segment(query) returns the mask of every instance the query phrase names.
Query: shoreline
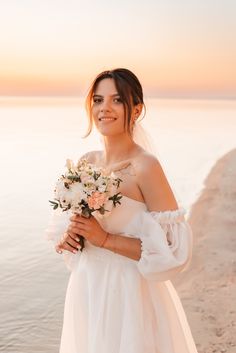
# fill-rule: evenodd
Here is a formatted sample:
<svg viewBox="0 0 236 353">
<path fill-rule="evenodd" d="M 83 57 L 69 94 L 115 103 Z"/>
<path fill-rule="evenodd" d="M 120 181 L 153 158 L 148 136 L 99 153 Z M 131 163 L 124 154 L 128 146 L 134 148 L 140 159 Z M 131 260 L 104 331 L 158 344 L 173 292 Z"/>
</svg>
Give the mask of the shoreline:
<svg viewBox="0 0 236 353">
<path fill-rule="evenodd" d="M 235 302 L 236 284 L 236 261 L 235 257 L 236 249 L 236 168 L 236 148 L 227 153 L 215 163 L 204 182 L 204 187 L 199 197 L 193 205 L 191 209 L 188 221 L 192 229 L 194 237 L 194 245 L 192 262 L 187 270 L 179 274 L 173 283 L 176 288 L 185 309 L 192 333 L 199 353 L 234 353 L 236 349 L 236 340 L 235 336 L 236 324 L 236 306 Z"/>
</svg>

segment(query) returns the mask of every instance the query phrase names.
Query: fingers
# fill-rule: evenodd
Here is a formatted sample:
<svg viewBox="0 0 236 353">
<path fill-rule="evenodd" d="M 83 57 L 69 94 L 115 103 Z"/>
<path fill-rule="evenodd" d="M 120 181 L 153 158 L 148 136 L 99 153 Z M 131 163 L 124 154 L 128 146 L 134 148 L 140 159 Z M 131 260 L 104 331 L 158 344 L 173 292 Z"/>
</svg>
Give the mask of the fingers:
<svg viewBox="0 0 236 353">
<path fill-rule="evenodd" d="M 90 229 L 91 230 L 89 225 L 87 225 L 83 223 L 81 223 L 71 222 L 70 226 L 68 228 L 68 232 L 70 233 L 74 233 L 75 236 L 79 235 L 83 235 L 82 232 L 84 232 L 84 231 L 88 233 L 89 233 Z"/>
<path fill-rule="evenodd" d="M 77 242 L 79 242 L 80 238 L 79 240 L 79 234 L 80 236 L 78 229 L 74 227 L 69 226 L 67 229 L 67 232 L 66 230 L 65 235 L 63 239 L 67 240 L 68 236 L 69 237 L 73 240 Z"/>
<path fill-rule="evenodd" d="M 75 253 L 79 252 L 77 251 L 82 247 L 78 244 L 76 248 L 72 246 L 69 242 L 65 242 L 63 245 L 63 249 L 74 253 Z"/>
<path fill-rule="evenodd" d="M 78 249 L 80 247 L 79 242 L 79 236 L 78 238 L 76 234 L 72 234 L 74 235 L 72 237 L 71 233 L 67 233 L 68 235 L 67 239 L 65 239 L 66 243 L 70 245 L 72 247 L 76 249 Z M 75 240 L 74 238 L 75 236 Z"/>
<path fill-rule="evenodd" d="M 55 244 L 55 249 L 57 253 L 62 254 L 63 250 L 62 251 L 61 246 L 62 245 L 58 244 L 56 246 Z"/>
<path fill-rule="evenodd" d="M 56 251 L 61 254 L 64 251 L 62 250 L 66 250 L 75 253 L 81 248 L 81 245 L 78 243 L 80 239 L 79 238 L 76 234 L 65 232 L 60 242 L 55 247 Z"/>
<path fill-rule="evenodd" d="M 91 218 L 87 218 L 83 216 L 78 215 L 74 215 L 70 217 L 70 221 L 72 222 L 81 223 L 87 224 L 87 223 L 91 222 Z"/>
</svg>

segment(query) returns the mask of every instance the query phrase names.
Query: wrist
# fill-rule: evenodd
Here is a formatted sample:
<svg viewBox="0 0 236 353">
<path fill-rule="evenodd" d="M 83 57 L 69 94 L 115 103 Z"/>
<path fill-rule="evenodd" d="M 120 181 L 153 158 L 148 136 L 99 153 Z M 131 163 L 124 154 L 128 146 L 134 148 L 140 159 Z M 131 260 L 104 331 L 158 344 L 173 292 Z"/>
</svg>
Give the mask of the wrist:
<svg viewBox="0 0 236 353">
<path fill-rule="evenodd" d="M 105 244 L 108 238 L 109 234 L 109 232 L 106 232 L 103 240 L 100 244 L 99 246 L 100 248 L 105 247 Z"/>
<path fill-rule="evenodd" d="M 116 252 L 116 238 L 117 238 L 115 234 L 112 234 L 108 232 L 107 234 L 106 241 L 104 243 L 103 247 L 108 250 L 115 252 Z"/>
</svg>

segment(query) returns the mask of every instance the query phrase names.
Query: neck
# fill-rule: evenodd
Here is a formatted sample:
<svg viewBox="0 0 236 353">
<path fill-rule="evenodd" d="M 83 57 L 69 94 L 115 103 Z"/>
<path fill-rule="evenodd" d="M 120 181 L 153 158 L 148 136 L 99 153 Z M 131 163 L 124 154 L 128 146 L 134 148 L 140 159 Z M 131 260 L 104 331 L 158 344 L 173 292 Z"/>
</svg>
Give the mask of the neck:
<svg viewBox="0 0 236 353">
<path fill-rule="evenodd" d="M 135 148 L 136 144 L 135 143 L 130 136 L 126 134 L 124 136 L 123 134 L 119 136 L 108 136 L 104 137 L 104 163 L 108 166 L 112 164 L 127 160 L 130 156 L 131 151 Z"/>
</svg>

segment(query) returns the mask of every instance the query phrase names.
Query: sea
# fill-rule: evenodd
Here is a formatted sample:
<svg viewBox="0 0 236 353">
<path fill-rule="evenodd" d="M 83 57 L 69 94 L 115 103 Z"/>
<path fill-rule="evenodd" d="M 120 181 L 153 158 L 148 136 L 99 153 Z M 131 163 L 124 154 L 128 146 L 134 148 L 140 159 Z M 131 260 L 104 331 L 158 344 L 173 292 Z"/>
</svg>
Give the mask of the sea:
<svg viewBox="0 0 236 353">
<path fill-rule="evenodd" d="M 63 319 L 64 300 L 70 272 L 65 266 L 61 256 L 55 252 L 51 243 L 45 236 L 45 231 L 52 212 L 48 199 L 52 199 L 55 182 L 64 170 L 67 157 L 76 161 L 86 151 L 103 148 L 101 140 L 95 130 L 87 139 L 83 138 L 87 128 L 87 120 L 83 97 L 0 97 L 0 186 L 1 190 L 0 227 L 0 352 L 9 353 L 58 353 Z M 204 181 L 217 160 L 236 147 L 236 100 L 221 100 L 161 99 L 146 97 L 147 112 L 141 123 L 151 142 L 152 149 L 159 160 L 180 206 L 184 207 L 188 215 L 204 187 Z"/>
</svg>

